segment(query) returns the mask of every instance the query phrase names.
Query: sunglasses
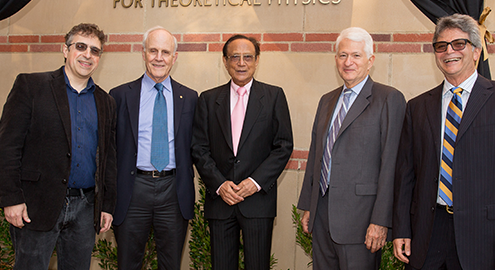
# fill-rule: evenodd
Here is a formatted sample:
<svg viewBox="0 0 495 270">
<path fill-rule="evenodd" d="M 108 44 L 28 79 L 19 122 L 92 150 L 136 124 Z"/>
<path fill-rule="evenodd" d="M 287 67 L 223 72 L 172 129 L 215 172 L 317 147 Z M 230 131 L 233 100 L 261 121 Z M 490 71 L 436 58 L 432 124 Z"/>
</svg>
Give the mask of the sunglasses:
<svg viewBox="0 0 495 270">
<path fill-rule="evenodd" d="M 441 53 L 447 51 L 448 47 L 448 45 L 452 45 L 451 46 L 454 51 L 460 51 L 464 49 L 468 43 L 472 45 L 474 44 L 469 40 L 467 39 L 455 39 L 450 42 L 442 41 L 433 43 L 433 47 L 435 52 L 437 53 Z"/>
<path fill-rule="evenodd" d="M 81 52 L 85 52 L 87 50 L 88 46 L 88 45 L 82 42 L 76 42 L 67 45 L 68 48 L 73 45 L 76 49 L 77 50 Z M 102 54 L 102 49 L 98 48 L 94 46 L 90 46 L 90 52 L 93 56 L 98 57 Z"/>
</svg>

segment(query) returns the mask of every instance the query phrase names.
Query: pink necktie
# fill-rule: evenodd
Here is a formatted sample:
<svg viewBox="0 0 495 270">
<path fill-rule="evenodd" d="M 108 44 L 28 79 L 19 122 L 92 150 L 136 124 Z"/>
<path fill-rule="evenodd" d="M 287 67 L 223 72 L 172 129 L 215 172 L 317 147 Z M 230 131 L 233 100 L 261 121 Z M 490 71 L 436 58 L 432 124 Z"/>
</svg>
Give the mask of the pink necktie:
<svg viewBox="0 0 495 270">
<path fill-rule="evenodd" d="M 232 134 L 233 146 L 234 155 L 236 156 L 241 134 L 243 124 L 245 115 L 245 108 L 243 100 L 245 94 L 247 90 L 244 87 L 240 87 L 237 91 L 237 92 L 239 96 L 236 104 L 232 112 L 231 117 Z"/>
</svg>

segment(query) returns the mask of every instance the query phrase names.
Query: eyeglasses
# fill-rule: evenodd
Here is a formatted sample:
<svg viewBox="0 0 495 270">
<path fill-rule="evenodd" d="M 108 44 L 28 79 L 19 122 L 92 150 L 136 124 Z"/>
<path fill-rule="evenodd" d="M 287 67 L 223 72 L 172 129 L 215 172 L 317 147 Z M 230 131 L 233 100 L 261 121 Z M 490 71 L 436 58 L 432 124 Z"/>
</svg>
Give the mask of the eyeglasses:
<svg viewBox="0 0 495 270">
<path fill-rule="evenodd" d="M 247 63 L 250 63 L 254 61 L 255 57 L 256 56 L 249 54 L 243 55 L 237 54 L 233 54 L 235 55 L 228 56 L 226 57 L 229 61 L 237 63 L 239 63 L 242 56 L 243 61 Z"/>
<path fill-rule="evenodd" d="M 74 43 L 68 44 L 67 47 L 74 45 L 75 49 L 81 52 L 85 52 L 87 50 L 88 46 L 88 45 L 82 42 L 76 42 Z M 98 57 L 102 54 L 102 49 L 98 48 L 94 46 L 90 46 L 90 52 L 93 56 Z"/>
<path fill-rule="evenodd" d="M 450 42 L 442 41 L 433 43 L 433 47 L 435 52 L 437 53 L 441 53 L 447 51 L 448 47 L 448 45 L 452 45 L 451 46 L 454 51 L 460 51 L 464 49 L 468 43 L 472 45 L 474 44 L 469 40 L 467 39 L 455 39 Z"/>
</svg>

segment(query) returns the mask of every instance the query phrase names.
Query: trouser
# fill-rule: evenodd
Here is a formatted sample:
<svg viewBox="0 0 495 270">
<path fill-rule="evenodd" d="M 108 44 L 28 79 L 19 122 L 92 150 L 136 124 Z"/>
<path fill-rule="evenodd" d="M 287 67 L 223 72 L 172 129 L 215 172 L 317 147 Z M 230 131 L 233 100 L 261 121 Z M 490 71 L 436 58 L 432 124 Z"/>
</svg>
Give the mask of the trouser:
<svg viewBox="0 0 495 270">
<path fill-rule="evenodd" d="M 10 230 L 13 245 L 15 252 L 15 263 L 14 270 L 37 270 L 48 269 L 51 256 L 56 245 L 57 259 L 57 270 L 89 270 L 91 262 L 91 256 L 95 240 L 94 217 L 94 198 L 95 194 L 94 190 L 84 193 L 81 191 L 79 196 L 66 196 L 65 202 L 58 219 L 53 229 L 45 232 L 41 231 L 35 231 L 24 228 L 18 228 L 11 225 Z"/>
</svg>

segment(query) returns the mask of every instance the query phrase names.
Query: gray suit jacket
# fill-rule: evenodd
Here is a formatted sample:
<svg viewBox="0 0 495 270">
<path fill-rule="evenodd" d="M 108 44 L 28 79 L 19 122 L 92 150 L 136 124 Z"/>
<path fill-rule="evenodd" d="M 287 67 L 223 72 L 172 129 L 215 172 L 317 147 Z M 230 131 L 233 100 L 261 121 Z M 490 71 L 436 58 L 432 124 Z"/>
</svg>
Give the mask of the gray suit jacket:
<svg viewBox="0 0 495 270">
<path fill-rule="evenodd" d="M 392 210 L 394 171 L 398 145 L 405 109 L 405 100 L 402 93 L 392 87 L 376 83 L 369 77 L 362 90 L 349 110 L 343 122 L 332 151 L 331 179 L 328 191 L 329 201 L 330 232 L 334 241 L 340 244 L 356 244 L 364 242 L 367 228 L 370 223 L 388 227 L 392 227 Z M 314 122 L 306 172 L 298 204 L 299 209 L 310 211 L 309 231 L 312 231 L 316 214 L 318 198 L 321 194 L 319 186 L 322 158 L 330 123 L 334 110 L 343 87 L 340 87 L 323 96 L 320 101 Z"/>
</svg>

